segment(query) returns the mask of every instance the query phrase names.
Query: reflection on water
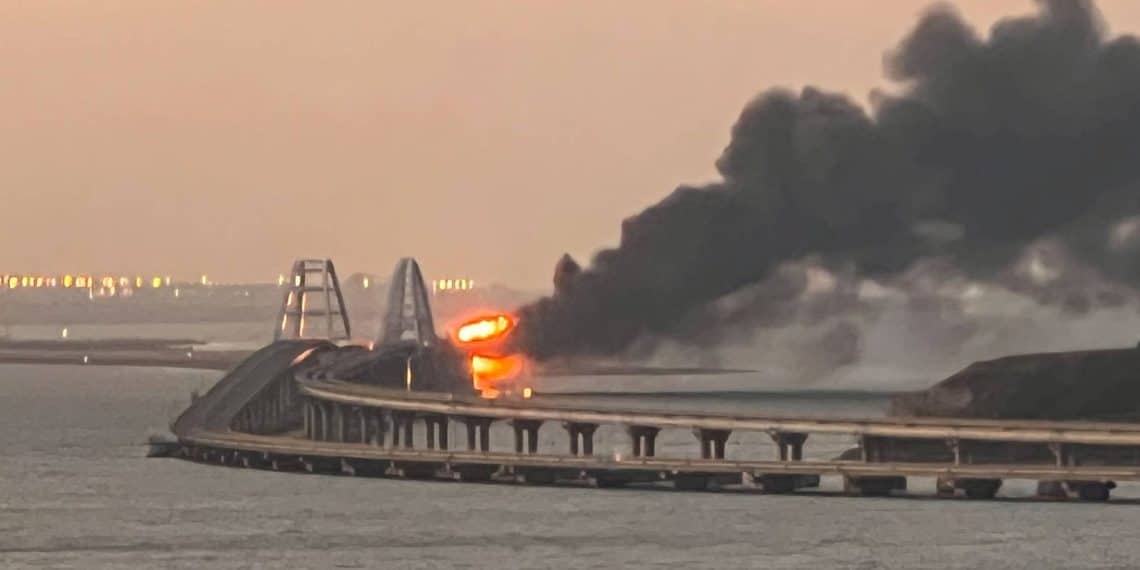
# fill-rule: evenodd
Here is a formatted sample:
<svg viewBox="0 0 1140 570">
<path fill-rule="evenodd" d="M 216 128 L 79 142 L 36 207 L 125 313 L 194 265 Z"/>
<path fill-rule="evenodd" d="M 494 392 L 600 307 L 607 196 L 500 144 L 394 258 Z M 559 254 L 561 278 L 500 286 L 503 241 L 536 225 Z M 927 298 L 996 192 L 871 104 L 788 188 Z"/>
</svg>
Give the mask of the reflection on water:
<svg viewBox="0 0 1140 570">
<path fill-rule="evenodd" d="M 650 566 L 665 568 L 1130 568 L 1140 556 L 1140 544 L 1133 537 L 1140 506 L 797 497 L 435 483 L 280 474 L 143 458 L 145 436 L 162 428 L 187 403 L 190 391 L 206 389 L 219 374 L 181 370 L 0 365 L 0 567 L 147 568 L 430 568 L 453 567 L 540 568 Z M 676 406 L 865 415 L 881 412 L 882 400 L 792 395 L 786 397 L 713 395 L 693 398 L 647 397 L 628 401 L 653 408 Z M 663 443 L 666 454 L 693 449 L 692 435 L 676 429 Z M 730 446 L 729 453 L 751 453 L 769 443 L 760 438 Z M 828 446 L 809 440 L 808 450 L 826 456 Z M 930 482 L 914 481 L 914 488 L 933 488 Z M 619 433 L 607 445 L 620 447 Z"/>
</svg>

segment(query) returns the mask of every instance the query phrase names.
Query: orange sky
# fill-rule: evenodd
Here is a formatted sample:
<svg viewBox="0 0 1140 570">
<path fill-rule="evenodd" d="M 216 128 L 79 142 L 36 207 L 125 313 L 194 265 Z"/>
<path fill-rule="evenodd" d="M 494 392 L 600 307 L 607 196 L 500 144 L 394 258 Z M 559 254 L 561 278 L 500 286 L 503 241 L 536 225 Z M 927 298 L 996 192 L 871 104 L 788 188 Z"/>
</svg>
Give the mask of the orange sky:
<svg viewBox="0 0 1140 570">
<path fill-rule="evenodd" d="M 94 1 L 7 0 L 0 10 L 0 272 L 112 271 L 193 277 L 203 272 L 220 281 L 271 280 L 298 256 L 332 256 L 342 271 L 388 272 L 398 256 L 418 256 L 428 277 L 464 277 L 534 288 L 547 288 L 554 263 L 564 251 L 586 260 L 595 249 L 615 243 L 621 221 L 681 184 L 707 181 L 742 104 L 766 87 L 814 84 L 864 97 L 872 87 L 882 86 L 881 60 L 930 2 L 918 0 L 839 1 L 835 0 L 454 2 Z M 1030 0 L 969 0 L 956 3 L 971 21 L 986 27 L 998 16 L 1033 10 Z M 1114 33 L 1140 31 L 1140 1 L 1102 0 L 1099 4 Z"/>
</svg>

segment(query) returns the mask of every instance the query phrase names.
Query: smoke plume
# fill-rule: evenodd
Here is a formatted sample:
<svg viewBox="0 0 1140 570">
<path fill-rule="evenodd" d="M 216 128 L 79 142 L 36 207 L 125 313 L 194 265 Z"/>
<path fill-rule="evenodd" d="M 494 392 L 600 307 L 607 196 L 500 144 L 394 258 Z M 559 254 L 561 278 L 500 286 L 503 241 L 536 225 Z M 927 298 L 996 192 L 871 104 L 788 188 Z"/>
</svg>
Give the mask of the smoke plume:
<svg viewBox="0 0 1140 570">
<path fill-rule="evenodd" d="M 917 274 L 937 284 L 992 284 L 1076 314 L 1131 301 L 1140 282 L 1140 43 L 1132 36 L 1108 38 L 1093 4 L 1080 0 L 1041 0 L 1035 16 L 1000 21 L 982 38 L 948 6 L 932 7 L 884 61 L 887 76 L 900 86 L 897 93 L 874 93 L 870 112 L 846 96 L 809 86 L 798 93 L 777 89 L 764 92 L 744 108 L 716 165 L 723 180 L 705 187 L 680 187 L 660 202 L 623 222 L 619 246 L 599 252 L 585 268 L 566 255 L 556 266 L 554 294 L 522 309 L 519 336 L 523 349 L 536 358 L 618 355 L 661 339 L 671 343 L 714 344 L 729 336 L 797 323 L 825 323 L 817 339 L 840 364 L 858 358 L 860 315 L 868 310 L 867 285 L 903 292 L 916 304 L 950 303 L 938 310 L 955 312 L 958 296 L 932 295 Z"/>
</svg>

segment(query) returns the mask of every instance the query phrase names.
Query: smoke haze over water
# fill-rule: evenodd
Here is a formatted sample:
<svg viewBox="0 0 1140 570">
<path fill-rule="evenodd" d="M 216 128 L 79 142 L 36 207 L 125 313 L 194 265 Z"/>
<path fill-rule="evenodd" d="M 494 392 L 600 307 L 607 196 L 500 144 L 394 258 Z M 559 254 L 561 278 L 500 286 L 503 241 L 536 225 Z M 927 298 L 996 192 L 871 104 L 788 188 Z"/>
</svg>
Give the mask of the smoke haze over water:
<svg viewBox="0 0 1140 570">
<path fill-rule="evenodd" d="M 973 316 L 983 298 L 1031 299 L 1034 309 L 1075 316 L 1132 306 L 1140 279 L 1140 44 L 1132 35 L 1108 39 L 1094 5 L 1080 0 L 1041 0 L 1034 16 L 1000 21 L 983 38 L 947 6 L 932 7 L 884 61 L 887 76 L 901 85 L 898 94 L 874 93 L 870 112 L 845 96 L 809 86 L 798 93 L 775 89 L 763 93 L 745 107 L 717 164 L 722 181 L 703 187 L 682 186 L 657 204 L 624 221 L 619 246 L 599 252 L 587 267 L 565 256 L 556 268 L 555 294 L 521 309 L 520 343 L 535 358 L 591 356 L 647 357 L 663 346 L 704 348 L 761 341 L 794 332 L 798 349 L 814 355 L 796 365 L 809 378 L 860 360 L 868 343 L 867 328 L 907 313 L 908 325 L 945 349 L 969 344 L 987 326 Z"/>
</svg>

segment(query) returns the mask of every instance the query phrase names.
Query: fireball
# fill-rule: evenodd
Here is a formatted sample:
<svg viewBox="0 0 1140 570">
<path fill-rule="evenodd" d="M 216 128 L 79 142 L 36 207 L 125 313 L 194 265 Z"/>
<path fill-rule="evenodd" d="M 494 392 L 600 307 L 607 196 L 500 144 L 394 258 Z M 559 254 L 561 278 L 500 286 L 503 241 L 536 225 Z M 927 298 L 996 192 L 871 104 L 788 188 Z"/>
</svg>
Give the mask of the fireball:
<svg viewBox="0 0 1140 570">
<path fill-rule="evenodd" d="M 525 362 L 524 356 L 516 354 L 500 354 L 498 350 L 503 345 L 499 341 L 506 337 L 515 326 L 515 319 L 505 314 L 494 314 L 467 321 L 458 326 L 455 331 L 455 338 L 460 346 L 467 350 L 473 386 L 484 398 L 497 398 L 501 393 L 501 389 L 505 388 L 523 373 Z"/>
<path fill-rule="evenodd" d="M 476 389 L 482 391 L 496 388 L 503 383 L 513 380 L 521 374 L 524 364 L 523 359 L 520 355 L 497 356 L 478 354 L 472 354 L 470 360 L 473 382 Z"/>
<path fill-rule="evenodd" d="M 456 337 L 461 343 L 471 343 L 488 341 L 500 338 L 507 334 L 514 326 L 514 321 L 509 316 L 501 314 L 492 316 L 478 318 L 464 323 L 457 328 Z"/>
</svg>

